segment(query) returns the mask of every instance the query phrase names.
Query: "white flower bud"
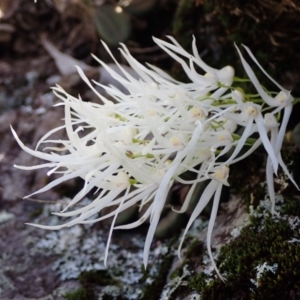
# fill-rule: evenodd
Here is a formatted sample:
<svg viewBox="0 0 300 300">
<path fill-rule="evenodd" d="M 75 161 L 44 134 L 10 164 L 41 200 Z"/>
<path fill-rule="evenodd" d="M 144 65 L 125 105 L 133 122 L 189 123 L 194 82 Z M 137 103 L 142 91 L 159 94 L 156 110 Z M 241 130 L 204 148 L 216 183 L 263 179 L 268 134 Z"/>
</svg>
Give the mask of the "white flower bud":
<svg viewBox="0 0 300 300">
<path fill-rule="evenodd" d="M 228 86 L 232 84 L 233 80 L 233 79 L 235 72 L 234 68 L 231 66 L 227 66 L 217 71 L 218 81 L 223 84 Z"/>
<path fill-rule="evenodd" d="M 211 175 L 212 178 L 218 181 L 227 186 L 229 186 L 228 180 L 229 172 L 229 167 L 227 166 L 223 166 L 215 171 L 214 174 Z"/>
<path fill-rule="evenodd" d="M 190 110 L 189 108 L 188 115 L 189 115 L 191 119 L 201 119 L 207 115 L 207 113 L 203 111 L 203 110 L 196 106 L 193 106 Z"/>
<path fill-rule="evenodd" d="M 274 115 L 270 113 L 266 113 L 264 117 L 264 122 L 267 128 L 275 128 L 279 126 L 279 124 L 276 119 Z"/>
<path fill-rule="evenodd" d="M 126 188 L 130 185 L 129 176 L 123 171 L 119 172 L 118 173 L 116 176 L 110 178 L 113 178 L 113 182 L 115 186 L 115 187 L 119 188 L 120 187 Z"/>
</svg>

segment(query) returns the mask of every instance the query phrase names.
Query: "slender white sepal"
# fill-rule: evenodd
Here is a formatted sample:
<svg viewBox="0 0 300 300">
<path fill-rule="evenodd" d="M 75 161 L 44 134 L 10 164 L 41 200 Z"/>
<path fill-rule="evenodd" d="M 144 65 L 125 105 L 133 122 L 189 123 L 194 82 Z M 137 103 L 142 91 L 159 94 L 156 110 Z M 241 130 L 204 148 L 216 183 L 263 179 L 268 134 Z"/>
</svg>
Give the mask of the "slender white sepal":
<svg viewBox="0 0 300 300">
<path fill-rule="evenodd" d="M 229 186 L 228 176 L 231 165 L 249 156 L 262 144 L 268 154 L 266 170 L 268 191 L 272 205 L 272 213 L 275 213 L 275 193 L 273 175 L 280 165 L 294 185 L 298 187 L 283 161 L 280 153 L 285 133 L 292 109 L 293 97 L 265 71 L 248 48 L 244 47 L 254 62 L 261 70 L 280 90 L 275 96 L 264 89 L 250 66 L 236 46 L 244 68 L 250 80 L 259 94 L 257 97 L 250 96 L 234 83 L 234 69 L 230 66 L 215 69 L 206 64 L 199 55 L 194 36 L 192 43 L 193 55 L 184 50 L 174 38 L 168 36 L 169 42 L 154 38 L 155 43 L 181 65 L 183 70 L 190 79 L 190 83 L 180 82 L 155 66 L 144 66 L 132 56 L 124 44 L 119 51 L 130 67 L 124 66 L 117 61 L 106 44 L 101 42 L 114 61 L 115 65 L 108 64 L 93 56 L 102 65 L 101 69 L 105 71 L 118 83 L 118 87 L 105 85 L 88 79 L 81 68 L 77 67 L 79 75 L 92 91 L 100 98 L 102 105 L 85 101 L 70 95 L 60 86 L 53 87 L 54 94 L 61 100 L 54 106 L 64 106 L 65 113 L 63 125 L 49 131 L 37 143 L 37 147 L 33 150 L 23 144 L 15 131 L 11 128 L 13 134 L 18 144 L 25 152 L 47 162 L 34 166 L 15 166 L 20 169 L 29 170 L 45 168 L 48 176 L 55 174 L 60 176 L 44 187 L 28 196 L 44 192 L 65 181 L 78 177 L 84 180 L 83 187 L 62 210 L 53 214 L 62 218 L 69 218 L 64 224 L 53 226 L 29 224 L 44 229 L 57 230 L 79 224 L 90 224 L 112 218 L 104 259 L 106 264 L 113 230 L 134 228 L 149 220 L 150 224 L 144 247 L 143 262 L 146 268 L 151 246 L 166 200 L 175 182 L 191 186 L 180 210 L 172 210 L 181 214 L 187 211 L 198 183 L 209 182 L 201 194 L 184 231 L 179 248 L 179 256 L 184 238 L 195 220 L 212 198 L 213 206 L 208 226 L 207 239 L 208 254 L 219 277 L 223 279 L 215 263 L 211 248 L 213 228 L 216 218 L 223 185 Z M 118 214 L 135 205 L 145 209 L 143 216 L 130 224 L 115 226 Z M 83 206 L 77 206 L 95 187 L 94 199 Z M 57 134 L 64 129 L 68 138 L 60 139 L 50 138 L 54 133 Z M 106 98 L 96 89 L 100 86 L 110 98 Z M 281 124 L 276 118 L 283 111 Z M 110 212 L 97 216 L 102 211 L 108 208 Z M 242 128 L 241 134 L 235 133 L 238 128 Z M 38 150 L 43 143 L 44 151 Z M 245 150 L 245 145 L 250 145 L 249 149 Z M 263 115 L 266 108 L 268 113 Z"/>
</svg>

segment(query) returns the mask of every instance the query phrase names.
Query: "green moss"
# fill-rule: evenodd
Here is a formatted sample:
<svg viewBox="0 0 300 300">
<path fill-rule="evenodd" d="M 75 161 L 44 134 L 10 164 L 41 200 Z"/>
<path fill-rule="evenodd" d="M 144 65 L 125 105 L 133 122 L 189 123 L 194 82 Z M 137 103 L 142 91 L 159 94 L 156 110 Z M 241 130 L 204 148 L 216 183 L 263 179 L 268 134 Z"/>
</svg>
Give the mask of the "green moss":
<svg viewBox="0 0 300 300">
<path fill-rule="evenodd" d="M 83 287 L 74 292 L 65 294 L 64 298 L 68 300 L 91 300 L 96 299 L 96 297 L 94 291 L 97 286 L 118 285 L 119 285 L 119 282 L 114 279 L 107 271 L 103 270 L 104 271 L 90 271 L 81 273 L 79 277 L 79 281 Z M 109 300 L 110 299 L 114 299 L 109 296 L 110 295 L 105 295 L 103 299 Z M 119 298 L 117 299 L 121 299 L 123 298 Z"/>
<path fill-rule="evenodd" d="M 188 257 L 192 257 L 196 255 L 199 255 L 199 253 L 202 253 L 203 247 L 203 243 L 198 240 L 199 239 L 193 239 L 195 240 L 191 241 L 189 246 L 186 251 L 186 256 L 188 260 Z"/>
<path fill-rule="evenodd" d="M 80 283 L 84 286 L 97 285 L 103 286 L 110 285 L 115 285 L 119 283 L 105 270 L 101 271 L 92 271 L 84 272 L 80 274 L 79 279 Z"/>
<path fill-rule="evenodd" d="M 207 284 L 206 283 L 206 279 L 208 279 L 208 276 L 203 273 L 200 273 L 196 275 L 191 277 L 188 282 L 188 287 L 192 289 L 197 291 L 201 291 L 205 288 Z"/>
<path fill-rule="evenodd" d="M 284 201 L 280 208 L 280 217 L 273 217 L 260 206 L 256 208 L 256 213 L 262 217 L 251 215 L 249 219 L 250 224 L 241 230 L 240 236 L 221 248 L 219 256 L 216 263 L 220 271 L 226 278 L 226 283 L 216 277 L 209 276 L 203 273 L 191 275 L 188 279 L 188 286 L 186 290 L 195 290 L 201 294 L 201 299 L 296 299 L 300 293 L 300 243 L 296 243 L 300 238 L 300 225 L 295 217 L 300 216 L 300 201 L 294 197 L 297 191 L 291 183 L 286 186 L 287 180 L 283 174 L 279 172 L 278 177 L 281 182 L 275 180 L 275 189 L 281 191 Z M 248 198 L 246 202 L 256 206 L 266 193 L 265 186 L 259 183 L 265 181 L 264 166 L 263 157 L 252 157 L 234 166 L 231 175 L 231 190 L 238 194 Z M 299 170 L 300 158 L 297 152 L 286 149 L 283 153 L 283 158 L 294 177 L 296 182 L 299 182 Z M 257 268 L 265 263 L 269 266 L 279 265 L 276 272 L 267 271 L 263 272 L 261 277 L 257 278 Z M 245 186 L 241 189 L 239 182 L 244 182 Z M 294 219 L 294 228 L 290 224 Z"/>
<path fill-rule="evenodd" d="M 151 284 L 145 287 L 143 294 L 143 296 L 139 299 L 142 300 L 155 300 L 159 299 L 163 289 L 166 283 L 168 274 L 172 264 L 174 257 L 171 253 L 167 253 L 163 259 L 162 264 L 161 262 L 160 270 L 158 274 Z"/>
<path fill-rule="evenodd" d="M 171 280 L 177 277 L 178 277 L 182 276 L 184 267 L 187 266 L 189 270 L 194 269 L 197 265 L 201 263 L 202 256 L 203 250 L 203 243 L 197 239 L 193 239 L 192 241 L 188 238 L 187 237 L 185 243 L 191 243 L 188 247 L 184 256 L 185 257 L 180 266 L 175 270 L 174 270 L 170 276 Z M 184 244 L 183 247 L 184 249 Z"/>
<path fill-rule="evenodd" d="M 188 283 L 188 285 L 179 283 L 176 288 L 168 298 L 170 300 L 182 299 L 187 297 L 193 290 L 198 290 L 199 284 L 199 280 L 198 275 L 190 276 L 186 273 L 190 271 L 190 270 L 194 270 L 198 268 L 202 263 L 203 243 L 197 239 L 190 240 L 192 239 L 187 236 L 185 243 L 189 244 L 185 253 L 184 256 L 185 257 L 180 266 L 175 270 L 174 270 L 170 276 L 170 280 L 174 280 L 174 282 L 183 280 L 183 281 Z M 205 279 L 203 279 L 204 284 L 205 283 Z M 185 247 L 183 244 L 183 248 Z"/>
<path fill-rule="evenodd" d="M 241 230 L 241 235 L 227 245 L 222 247 L 216 263 L 219 269 L 222 274 L 227 274 L 225 283 L 220 278 L 212 280 L 209 284 L 205 284 L 206 275 L 200 274 L 193 276 L 189 279 L 189 287 L 201 293 L 201 299 L 288 299 L 290 294 L 300 292 L 300 243 L 288 243 L 294 238 L 300 239 L 299 228 L 292 229 L 287 221 L 282 219 L 274 219 L 268 215 L 264 220 L 256 217 L 252 218 L 252 223 Z M 275 274 L 269 271 L 264 272 L 261 277 L 257 279 L 257 272 L 255 268 L 259 265 L 263 265 L 265 262 L 269 265 L 279 264 Z M 251 282 L 251 279 L 257 282 L 257 286 Z"/>
<path fill-rule="evenodd" d="M 150 276 L 150 271 L 152 268 L 153 267 L 152 264 L 148 264 L 146 270 L 143 264 L 140 267 L 140 271 L 143 275 L 141 279 L 138 281 L 141 282 L 141 283 L 146 281 L 151 275 Z"/>
<path fill-rule="evenodd" d="M 300 203 L 299 199 L 287 199 L 289 200 L 285 200 L 285 202 L 282 207 L 281 210 L 282 213 L 285 214 L 296 216 L 299 216 L 300 218 Z"/>
<path fill-rule="evenodd" d="M 143 296 L 138 300 L 155 300 L 159 299 L 164 287 L 165 287 L 167 280 L 174 258 L 174 247 L 178 247 L 177 243 L 178 243 L 179 236 L 177 235 L 170 239 L 170 240 L 167 245 L 168 249 L 168 252 L 163 256 L 162 261 L 160 264 L 160 269 L 157 276 L 153 279 L 152 283 L 146 286 L 143 291 Z"/>
<path fill-rule="evenodd" d="M 64 299 L 71 300 L 92 300 L 96 299 L 96 298 L 92 289 L 81 288 L 77 290 L 76 291 L 71 293 L 67 293 L 64 295 Z"/>
</svg>

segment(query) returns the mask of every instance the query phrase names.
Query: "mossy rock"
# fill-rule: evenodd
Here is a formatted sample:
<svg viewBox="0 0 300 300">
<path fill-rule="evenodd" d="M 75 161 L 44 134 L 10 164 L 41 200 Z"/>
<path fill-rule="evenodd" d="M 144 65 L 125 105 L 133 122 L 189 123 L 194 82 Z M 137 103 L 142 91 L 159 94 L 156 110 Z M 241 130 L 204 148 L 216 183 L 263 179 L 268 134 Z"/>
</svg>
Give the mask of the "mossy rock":
<svg viewBox="0 0 300 300">
<path fill-rule="evenodd" d="M 228 244 L 222 247 L 218 258 L 216 262 L 221 274 L 227 274 L 225 283 L 220 278 L 214 279 L 202 273 L 192 276 L 189 280 L 189 287 L 201 293 L 201 299 L 288 299 L 292 299 L 290 295 L 300 295 L 300 242 L 290 242 L 294 239 L 298 240 L 300 238 L 299 227 L 299 223 L 294 230 L 286 218 L 273 218 L 269 216 L 264 219 L 256 217 L 252 217 L 252 223 L 241 230 L 240 236 Z M 269 266 L 279 265 L 275 272 L 265 270 L 258 276 L 258 268 L 265 264 Z"/>
<path fill-rule="evenodd" d="M 69 300 L 96 300 L 96 298 L 92 289 L 91 288 L 87 289 L 83 288 L 81 288 L 77 290 L 76 291 L 67 293 L 64 295 L 64 299 Z"/>
</svg>

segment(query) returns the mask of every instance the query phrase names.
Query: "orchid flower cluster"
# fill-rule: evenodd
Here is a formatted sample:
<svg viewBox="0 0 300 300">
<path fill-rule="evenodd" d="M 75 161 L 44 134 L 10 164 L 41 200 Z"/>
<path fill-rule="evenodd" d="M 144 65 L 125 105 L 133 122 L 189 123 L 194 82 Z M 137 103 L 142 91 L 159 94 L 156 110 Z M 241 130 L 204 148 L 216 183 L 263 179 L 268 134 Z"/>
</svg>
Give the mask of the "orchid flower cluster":
<svg viewBox="0 0 300 300">
<path fill-rule="evenodd" d="M 196 186 L 200 182 L 210 180 L 194 210 L 184 231 L 180 247 L 189 228 L 208 203 L 213 197 L 213 206 L 208 226 L 207 241 L 208 252 L 215 268 L 218 272 L 211 251 L 211 236 L 217 213 L 222 187 L 228 184 L 229 169 L 231 165 L 247 157 L 262 144 L 268 154 L 266 173 L 269 194 L 274 210 L 275 198 L 273 175 L 280 165 L 292 181 L 296 185 L 281 157 L 280 152 L 286 127 L 292 110 L 293 98 L 289 92 L 270 77 L 258 62 L 248 48 L 243 46 L 253 61 L 261 70 L 279 89 L 278 93 L 271 93 L 262 87 L 250 66 L 236 47 L 247 75 L 257 91 L 257 95 L 246 94 L 241 88 L 234 86 L 238 80 L 231 65 L 218 70 L 209 66 L 200 58 L 194 37 L 192 44 L 193 54 L 186 52 L 173 37 L 169 37 L 170 43 L 154 38 L 155 43 L 181 65 L 192 83 L 183 83 L 176 80 L 160 69 L 151 65 L 144 66 L 131 56 L 126 46 L 122 45 L 120 51 L 132 69 L 137 73 L 135 77 L 116 61 L 106 44 L 102 43 L 119 68 L 117 72 L 102 61 L 94 57 L 109 73 L 127 89 L 129 93 L 124 93 L 113 86 L 104 86 L 88 79 L 81 69 L 77 67 L 80 76 L 101 100 L 102 104 L 87 102 L 68 94 L 59 86 L 53 87 L 54 93 L 63 101 L 57 105 L 63 105 L 65 112 L 64 125 L 50 131 L 39 141 L 35 150 L 31 150 L 22 143 L 13 129 L 12 131 L 21 148 L 28 153 L 48 162 L 40 165 L 27 167 L 15 166 L 21 169 L 30 170 L 42 168 L 51 168 L 47 174 L 57 173 L 62 176 L 33 194 L 44 192 L 69 179 L 80 177 L 85 181 L 83 188 L 62 211 L 54 214 L 72 219 L 61 225 L 53 226 L 30 224 L 40 228 L 56 230 L 78 224 L 94 223 L 113 216 L 105 256 L 106 261 L 113 229 L 130 229 L 138 226 L 149 219 L 150 223 L 144 247 L 144 265 L 147 265 L 149 250 L 168 194 L 175 181 L 191 186 L 179 213 L 186 211 Z M 131 224 L 116 226 L 115 222 L 118 214 L 134 205 L 146 208 L 141 218 Z M 75 206 L 81 200 L 96 187 L 95 198 L 87 205 L 79 208 Z M 66 131 L 68 140 L 52 140 L 48 138 L 62 128 Z M 107 99 L 97 91 L 97 85 L 105 89 L 111 98 Z M 99 218 L 98 212 L 108 207 L 112 208 L 111 212 Z M 188 171 L 194 174 L 194 179 L 186 179 L 181 175 Z M 37 150 L 45 143 L 52 146 L 45 148 L 48 152 Z M 235 133 L 238 128 L 243 128 L 242 134 Z M 196 69 L 203 69 L 203 74 L 197 73 Z M 279 114 L 284 116 L 279 124 Z M 247 151 L 240 152 L 247 145 Z M 258 134 L 258 138 L 254 139 L 253 134 Z"/>
</svg>

